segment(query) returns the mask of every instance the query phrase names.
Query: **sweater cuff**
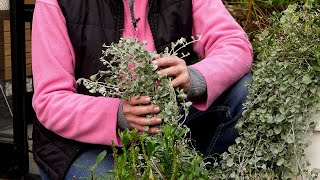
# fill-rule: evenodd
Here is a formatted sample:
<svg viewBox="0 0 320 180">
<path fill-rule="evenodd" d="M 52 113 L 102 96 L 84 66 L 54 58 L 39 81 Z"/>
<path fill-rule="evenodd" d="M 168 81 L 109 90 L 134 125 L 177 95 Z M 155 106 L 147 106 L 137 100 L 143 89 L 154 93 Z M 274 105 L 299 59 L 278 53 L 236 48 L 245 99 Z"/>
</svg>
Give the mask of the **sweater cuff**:
<svg viewBox="0 0 320 180">
<path fill-rule="evenodd" d="M 132 127 L 127 121 L 124 115 L 123 110 L 122 104 L 121 102 L 118 109 L 117 118 L 117 127 L 119 127 L 121 129 L 132 129 Z"/>
<path fill-rule="evenodd" d="M 201 96 L 205 94 L 207 90 L 206 83 L 205 79 L 204 78 L 200 73 L 199 71 L 194 68 L 189 66 L 188 69 L 189 75 L 191 80 L 191 84 L 189 89 L 187 93 L 187 96 L 189 100 L 191 100 Z"/>
</svg>

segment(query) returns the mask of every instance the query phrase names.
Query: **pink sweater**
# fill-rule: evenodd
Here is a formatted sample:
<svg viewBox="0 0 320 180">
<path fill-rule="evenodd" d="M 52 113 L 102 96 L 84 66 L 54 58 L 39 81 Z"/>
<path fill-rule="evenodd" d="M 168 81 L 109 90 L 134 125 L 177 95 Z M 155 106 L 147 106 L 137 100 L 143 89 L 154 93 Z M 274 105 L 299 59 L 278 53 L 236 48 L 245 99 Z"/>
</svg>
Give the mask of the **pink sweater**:
<svg viewBox="0 0 320 180">
<path fill-rule="evenodd" d="M 121 146 L 121 141 L 118 136 L 116 127 L 117 115 L 120 100 L 113 98 L 87 96 L 76 93 L 77 84 L 74 76 L 75 60 L 75 56 L 72 45 L 69 38 L 66 26 L 66 21 L 56 0 L 37 0 L 34 13 L 32 37 L 32 61 L 34 80 L 34 87 L 33 106 L 40 121 L 46 128 L 65 138 L 72 139 L 77 141 L 95 144 L 105 144 L 110 145 L 113 141 L 117 146 Z M 207 87 L 207 95 L 204 101 L 192 104 L 200 110 L 205 110 L 212 104 L 219 95 L 244 75 L 250 71 L 252 60 L 252 49 L 245 33 L 228 12 L 220 0 L 193 0 L 193 34 L 202 36 L 202 40 L 194 44 L 194 50 L 204 59 L 196 64 L 192 65 L 204 77 Z M 136 37 L 140 40 L 145 40 L 149 42 L 145 48 L 151 51 L 155 50 L 153 39 L 147 19 L 147 0 L 135 0 L 134 15 L 141 18 L 135 31 L 131 22 L 130 12 L 127 0 L 123 0 L 125 5 L 124 37 Z"/>
</svg>

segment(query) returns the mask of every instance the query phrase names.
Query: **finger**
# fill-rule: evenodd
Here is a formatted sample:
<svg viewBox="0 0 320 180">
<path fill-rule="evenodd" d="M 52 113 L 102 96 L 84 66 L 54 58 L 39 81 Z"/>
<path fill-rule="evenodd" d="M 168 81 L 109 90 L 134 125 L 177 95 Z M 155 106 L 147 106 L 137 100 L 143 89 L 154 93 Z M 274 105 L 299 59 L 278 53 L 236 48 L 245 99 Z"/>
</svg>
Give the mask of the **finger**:
<svg viewBox="0 0 320 180">
<path fill-rule="evenodd" d="M 133 114 L 136 115 L 140 115 L 151 114 L 158 113 L 160 110 L 161 109 L 157 106 L 150 105 L 148 106 L 134 106 L 129 109 L 123 109 L 125 115 Z"/>
<path fill-rule="evenodd" d="M 149 127 L 148 133 L 153 134 L 155 134 L 159 132 L 160 130 L 160 128 L 158 127 L 151 127 L 150 129 Z"/>
<path fill-rule="evenodd" d="M 140 96 L 139 98 L 135 98 L 134 96 L 132 97 L 131 97 L 130 101 L 127 102 L 131 105 L 149 104 L 151 100 L 152 99 L 148 96 Z"/>
<path fill-rule="evenodd" d="M 134 128 L 135 128 L 141 131 L 145 132 L 145 130 L 144 126 L 137 124 L 133 123 L 129 124 Z"/>
<path fill-rule="evenodd" d="M 138 124 L 144 126 L 152 126 L 157 125 L 162 123 L 162 122 L 161 118 L 157 117 L 147 118 L 140 116 L 131 115 L 127 117 L 127 120 L 129 124 L 134 123 L 134 124 Z"/>
<path fill-rule="evenodd" d="M 175 87 L 179 87 L 183 88 L 185 92 L 188 91 L 189 87 L 190 87 L 191 83 L 190 77 L 186 75 L 181 75 L 177 77 L 171 81 L 172 86 Z"/>
<path fill-rule="evenodd" d="M 176 78 L 171 81 L 171 83 L 174 88 L 177 87 L 178 87 L 183 84 L 183 79 L 179 77 Z"/>
<path fill-rule="evenodd" d="M 154 57 L 154 59 L 158 59 L 162 57 L 161 56 L 160 54 L 155 54 Z"/>
<path fill-rule="evenodd" d="M 158 74 L 161 76 L 167 75 L 168 76 L 173 76 L 175 77 L 182 73 L 183 69 L 181 66 L 173 66 L 157 71 L 157 75 Z"/>
<path fill-rule="evenodd" d="M 134 122 L 131 126 L 134 128 L 135 128 L 143 132 L 147 132 L 147 133 L 154 134 L 158 132 L 159 132 L 160 129 L 157 127 L 148 127 L 148 130 L 146 131 L 146 126 L 138 125 L 140 124 L 134 124 Z"/>
<path fill-rule="evenodd" d="M 157 59 L 151 62 L 154 64 L 158 66 L 172 66 L 185 62 L 182 59 L 178 58 L 175 56 L 168 56 L 164 57 Z"/>
<path fill-rule="evenodd" d="M 163 54 L 154 54 L 154 59 L 157 59 L 165 57 L 169 57 L 171 55 Z"/>
</svg>

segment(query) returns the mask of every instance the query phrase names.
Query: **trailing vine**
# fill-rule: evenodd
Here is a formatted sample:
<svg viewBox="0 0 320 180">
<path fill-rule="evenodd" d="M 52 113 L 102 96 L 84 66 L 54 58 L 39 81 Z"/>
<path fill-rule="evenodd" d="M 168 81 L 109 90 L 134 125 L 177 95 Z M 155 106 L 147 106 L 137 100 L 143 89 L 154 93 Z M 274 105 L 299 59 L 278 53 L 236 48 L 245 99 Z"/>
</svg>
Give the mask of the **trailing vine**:
<svg viewBox="0 0 320 180">
<path fill-rule="evenodd" d="M 305 158 L 305 149 L 311 144 L 305 138 L 311 135 L 316 124 L 309 117 L 319 111 L 320 95 L 320 13 L 319 8 L 308 6 L 307 4 L 303 6 L 299 5 L 290 5 L 282 14 L 275 14 L 269 27 L 258 34 L 255 43 L 255 49 L 257 53 L 257 61 L 253 69 L 253 80 L 249 87 L 249 93 L 248 98 L 244 106 L 243 118 L 238 121 L 237 127 L 240 135 L 236 140 L 236 144 L 230 147 L 228 152 L 222 154 L 222 161 L 219 167 L 219 172 L 216 177 L 220 179 L 290 179 L 296 176 L 301 176 L 308 179 L 316 179 L 319 173 L 319 170 L 308 171 L 309 164 Z"/>
</svg>

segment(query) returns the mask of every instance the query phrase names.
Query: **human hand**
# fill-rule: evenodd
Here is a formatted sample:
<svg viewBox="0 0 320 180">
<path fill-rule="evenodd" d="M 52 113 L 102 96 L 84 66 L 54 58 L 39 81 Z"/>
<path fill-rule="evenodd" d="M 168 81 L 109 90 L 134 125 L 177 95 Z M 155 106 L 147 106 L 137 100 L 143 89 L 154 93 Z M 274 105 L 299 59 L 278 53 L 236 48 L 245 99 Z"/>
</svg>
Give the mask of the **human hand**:
<svg viewBox="0 0 320 180">
<path fill-rule="evenodd" d="M 150 127 L 147 132 L 144 129 L 145 126 L 152 126 L 157 125 L 162 123 L 162 121 L 159 117 L 155 116 L 150 118 L 144 117 L 143 116 L 143 115 L 150 114 L 154 114 L 159 112 L 160 110 L 158 106 L 153 105 L 149 105 L 150 101 L 150 97 L 146 96 L 142 96 L 138 98 L 132 97 L 129 101 L 123 100 L 122 102 L 123 112 L 126 119 L 129 124 L 134 128 L 136 128 L 141 131 L 146 132 L 153 134 L 157 132 L 160 129 L 157 127 Z"/>
<path fill-rule="evenodd" d="M 178 87 L 186 92 L 189 90 L 191 83 L 191 79 L 188 71 L 187 66 L 184 60 L 179 58 L 175 56 L 170 56 L 160 57 L 160 55 L 156 55 L 155 60 L 151 63 L 160 67 L 167 67 L 163 69 L 156 72 L 160 75 L 166 75 L 174 77 L 172 81 L 172 86 L 174 87 Z"/>
</svg>

